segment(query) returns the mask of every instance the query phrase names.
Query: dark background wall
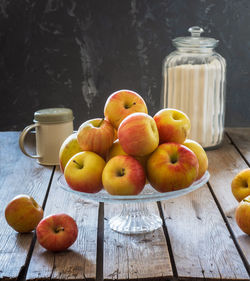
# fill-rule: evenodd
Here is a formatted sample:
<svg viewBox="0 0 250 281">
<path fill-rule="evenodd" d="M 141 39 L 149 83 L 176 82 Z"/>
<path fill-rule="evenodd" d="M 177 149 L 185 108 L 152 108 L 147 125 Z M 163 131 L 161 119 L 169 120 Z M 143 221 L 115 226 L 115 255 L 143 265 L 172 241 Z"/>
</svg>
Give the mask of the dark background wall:
<svg viewBox="0 0 250 281">
<path fill-rule="evenodd" d="M 176 37 L 188 35 L 187 29 L 196 24 L 204 28 L 205 35 L 221 40 L 217 50 L 227 60 L 226 126 L 250 126 L 250 0 L 197 0 L 193 1 L 175 0 L 162 1 L 152 0 L 107 0 L 103 1 L 87 0 L 21 0 L 0 0 L 0 92 L 1 96 L 0 109 L 0 130 L 20 130 L 32 122 L 34 110 L 50 107 L 71 107 L 75 116 L 75 129 L 86 119 L 102 117 L 105 100 L 113 91 L 124 88 L 136 91 L 142 95 L 148 105 L 150 114 L 154 114 L 160 108 L 161 76 L 162 59 L 174 49 L 170 40 Z"/>
</svg>

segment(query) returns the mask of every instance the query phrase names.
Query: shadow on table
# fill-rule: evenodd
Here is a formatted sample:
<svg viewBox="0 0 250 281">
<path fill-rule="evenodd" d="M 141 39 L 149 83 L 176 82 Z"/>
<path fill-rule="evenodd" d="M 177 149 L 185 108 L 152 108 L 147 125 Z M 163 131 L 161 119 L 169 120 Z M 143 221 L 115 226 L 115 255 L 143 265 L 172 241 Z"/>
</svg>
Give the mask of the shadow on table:
<svg viewBox="0 0 250 281">
<path fill-rule="evenodd" d="M 89 273 L 95 272 L 95 265 L 92 261 L 87 259 L 84 255 L 71 249 L 67 249 L 69 250 L 54 253 L 49 251 L 44 251 L 39 254 L 39 262 L 47 265 L 51 270 L 51 277 L 55 278 L 59 277 L 62 278 L 64 276 L 68 278 L 71 276 L 75 278 L 78 277 L 88 277 Z"/>
</svg>

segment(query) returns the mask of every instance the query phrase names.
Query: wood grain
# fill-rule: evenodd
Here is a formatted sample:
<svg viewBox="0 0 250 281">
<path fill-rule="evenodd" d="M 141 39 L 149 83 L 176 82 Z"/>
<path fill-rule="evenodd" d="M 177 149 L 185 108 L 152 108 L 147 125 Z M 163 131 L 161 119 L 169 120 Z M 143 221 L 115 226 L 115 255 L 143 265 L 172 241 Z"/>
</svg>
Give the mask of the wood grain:
<svg viewBox="0 0 250 281">
<path fill-rule="evenodd" d="M 228 220 L 236 238 L 249 264 L 250 260 L 250 236 L 246 235 L 241 231 L 236 223 L 235 218 L 235 210 L 238 205 L 238 201 L 234 197 L 231 191 L 231 183 L 234 177 L 242 170 L 248 167 L 247 165 L 233 145 L 230 142 L 227 138 L 224 139 L 223 146 L 216 150 L 207 152 L 209 160 L 209 169 L 212 175 L 210 181 L 213 191 L 217 198 L 222 208 L 222 209 Z M 241 144 L 239 144 L 238 139 L 235 132 L 232 137 L 243 151 L 247 150 L 247 147 L 249 147 L 249 143 L 250 133 L 249 137 L 241 138 Z"/>
<path fill-rule="evenodd" d="M 0 132 L 0 190 L 1 194 L 0 199 L 1 212 L 0 221 L 1 228 L 0 229 L 0 278 L 14 279 L 18 276 L 20 269 L 25 263 L 26 258 L 32 238 L 32 233 L 28 234 L 19 234 L 12 229 L 6 222 L 4 214 L 4 210 L 9 201 L 15 196 L 21 194 L 27 194 L 33 196 L 36 201 L 41 205 L 42 205 L 47 189 L 52 171 L 52 167 L 45 167 L 37 164 L 35 160 L 27 157 L 21 152 L 18 145 L 19 133 L 15 132 Z"/>
<path fill-rule="evenodd" d="M 117 214 L 121 211 L 122 205 L 116 204 L 106 204 L 104 213 L 105 217 L 104 236 L 104 280 L 120 280 L 143 279 L 152 280 L 152 278 L 158 278 L 159 281 L 164 276 L 165 278 L 173 275 L 171 267 L 170 258 L 168 253 L 168 249 L 162 228 L 150 233 L 137 235 L 128 235 L 120 234 L 110 229 L 108 222 L 108 219 L 115 214 Z M 156 203 L 145 203 L 150 211 L 159 215 L 158 209 Z"/>
<path fill-rule="evenodd" d="M 169 234 L 178 275 L 179 279 L 186 279 L 194 280 L 195 278 L 202 279 L 226 279 L 233 280 L 237 279 L 244 280 L 248 280 L 248 275 L 241 259 L 233 242 L 217 207 L 207 186 L 206 185 L 201 188 L 184 196 L 171 200 L 162 203 L 165 220 Z"/>
<path fill-rule="evenodd" d="M 40 246 L 38 242 L 36 244 L 28 271 L 27 276 L 27 280 L 34 279 L 62 279 L 66 280 L 71 279 L 94 279 L 96 272 L 96 247 L 97 233 L 98 211 L 98 204 L 85 201 L 77 195 L 68 192 L 59 187 L 57 183 L 57 179 L 61 173 L 58 167 L 55 172 L 45 209 L 45 215 L 60 213 L 66 213 L 74 218 L 78 226 L 78 236 L 76 241 L 67 251 L 56 253 L 49 252 Z"/>
</svg>

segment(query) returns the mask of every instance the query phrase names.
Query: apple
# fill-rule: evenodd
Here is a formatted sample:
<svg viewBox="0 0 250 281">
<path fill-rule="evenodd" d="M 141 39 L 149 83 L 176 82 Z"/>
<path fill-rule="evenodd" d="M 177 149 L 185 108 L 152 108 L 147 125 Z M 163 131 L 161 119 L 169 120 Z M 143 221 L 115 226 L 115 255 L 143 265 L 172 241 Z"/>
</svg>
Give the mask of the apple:
<svg viewBox="0 0 250 281">
<path fill-rule="evenodd" d="M 68 248 L 76 241 L 78 233 L 77 225 L 74 219 L 70 216 L 66 214 L 60 213 L 62 214 L 56 214 L 50 215 L 41 220 L 36 229 L 37 239 L 40 245 L 46 249 L 50 251 L 54 251 L 54 252 L 66 250 Z"/>
<path fill-rule="evenodd" d="M 112 145 L 107 154 L 106 161 L 108 161 L 115 156 L 120 155 L 128 155 L 123 149 L 119 141 L 119 139 L 118 139 L 114 141 Z"/>
<path fill-rule="evenodd" d="M 208 167 L 208 160 L 207 155 L 205 151 L 201 145 L 197 142 L 193 140 L 187 139 L 186 139 L 183 144 L 194 152 L 198 160 L 199 166 L 198 175 L 196 180 L 200 179 L 205 173 L 207 171 Z"/>
<path fill-rule="evenodd" d="M 241 201 L 236 209 L 235 214 L 235 218 L 238 225 L 242 231 L 249 235 L 250 235 L 250 196 L 248 196 Z"/>
<path fill-rule="evenodd" d="M 59 155 L 59 161 L 60 167 L 62 172 L 64 172 L 65 167 L 70 158 L 77 153 L 82 151 L 82 150 L 78 143 L 77 139 L 77 135 L 78 134 L 74 133 L 72 134 L 66 138 L 60 148 Z"/>
<path fill-rule="evenodd" d="M 113 142 L 114 138 L 114 129 L 110 123 L 106 120 L 99 118 L 95 118 L 97 119 L 92 119 L 85 122 L 80 126 L 77 132 L 77 140 L 79 145 L 83 151 L 91 151 L 96 153 L 105 158 L 107 153 Z"/>
<path fill-rule="evenodd" d="M 106 101 L 104 108 L 104 113 L 105 117 L 112 125 L 115 129 L 119 129 L 118 128 L 123 119 L 127 116 L 133 113 L 138 112 L 148 113 L 147 107 L 145 102 L 141 96 L 137 93 L 133 91 L 123 89 L 125 90 L 120 90 L 115 92 L 110 95 Z"/>
<path fill-rule="evenodd" d="M 99 192 L 102 188 L 102 173 L 106 163 L 101 156 L 93 152 L 89 151 L 84 151 L 76 154 L 69 160 L 65 168 L 64 172 L 64 176 L 66 181 L 71 189 L 83 192 L 90 193 L 94 193 Z"/>
<path fill-rule="evenodd" d="M 128 155 L 123 149 L 119 141 L 119 139 L 115 140 L 109 151 L 107 155 L 106 161 L 108 161 L 115 156 L 120 155 Z M 143 167 L 146 173 L 146 166 L 147 160 L 150 155 L 146 155 L 144 156 L 134 156 L 135 159 L 138 160 Z"/>
<path fill-rule="evenodd" d="M 147 162 L 151 154 L 146 154 L 148 155 L 140 156 L 134 156 L 134 158 L 138 160 L 144 169 L 146 174 L 147 168 Z"/>
<path fill-rule="evenodd" d="M 140 193 L 143 189 L 146 181 L 146 175 L 144 170 L 140 162 L 131 156 L 127 155 L 118 155 L 109 160 L 106 165 L 103 171 L 102 178 L 104 188 L 109 194 L 114 195 L 136 195 Z"/>
<path fill-rule="evenodd" d="M 28 195 L 20 194 L 12 199 L 8 204 L 5 209 L 5 217 L 7 222 L 12 228 L 18 232 L 23 233 L 31 232 L 31 231 L 35 229 L 38 224 L 43 217 L 43 210 L 34 199 L 34 198 Z"/>
<path fill-rule="evenodd" d="M 118 139 L 117 130 L 118 129 L 114 129 L 114 141 Z"/>
<path fill-rule="evenodd" d="M 183 144 L 188 135 L 190 131 L 191 125 L 189 117 L 183 112 L 176 109 L 166 108 L 157 112 L 153 117 L 156 123 L 158 129 L 159 135 L 160 145 L 161 143 L 170 142 L 174 142 L 178 143 Z"/>
<path fill-rule="evenodd" d="M 243 170 L 236 175 L 232 181 L 231 185 L 231 189 L 234 196 L 239 202 L 243 200 L 246 197 L 250 195 L 250 168 L 248 168 Z"/>
<path fill-rule="evenodd" d="M 160 192 L 164 192 L 173 191 L 185 188 L 189 186 L 194 182 L 197 177 L 199 164 L 196 156 L 190 149 L 183 145 L 176 143 L 166 143 L 159 145 L 157 149 L 152 153 L 147 162 L 147 176 L 150 183 L 156 190 Z"/>
<path fill-rule="evenodd" d="M 126 117 L 121 123 L 118 129 L 118 138 L 123 149 L 127 154 L 134 156 L 144 156 L 149 154 L 154 151 L 157 147 L 159 143 L 159 136 L 156 124 L 153 118 L 149 115 L 145 113 L 133 113 Z"/>
</svg>

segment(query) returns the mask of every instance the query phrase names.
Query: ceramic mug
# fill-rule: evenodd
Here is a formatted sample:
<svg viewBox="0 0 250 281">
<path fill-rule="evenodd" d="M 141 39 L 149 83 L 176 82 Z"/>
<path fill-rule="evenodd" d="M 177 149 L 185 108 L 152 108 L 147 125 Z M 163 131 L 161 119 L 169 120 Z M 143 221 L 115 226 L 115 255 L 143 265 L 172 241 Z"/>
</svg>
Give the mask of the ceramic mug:
<svg viewBox="0 0 250 281">
<path fill-rule="evenodd" d="M 19 145 L 22 152 L 27 156 L 31 158 L 37 159 L 37 163 L 44 165 L 59 165 L 59 151 L 61 146 L 64 141 L 69 135 L 73 133 L 73 114 L 71 109 L 65 108 L 49 108 L 36 111 L 34 115 L 34 124 L 27 126 L 21 133 L 19 140 Z M 36 155 L 32 155 L 27 152 L 25 148 L 25 139 L 28 133 L 31 129 L 35 129 L 36 139 Z"/>
</svg>

